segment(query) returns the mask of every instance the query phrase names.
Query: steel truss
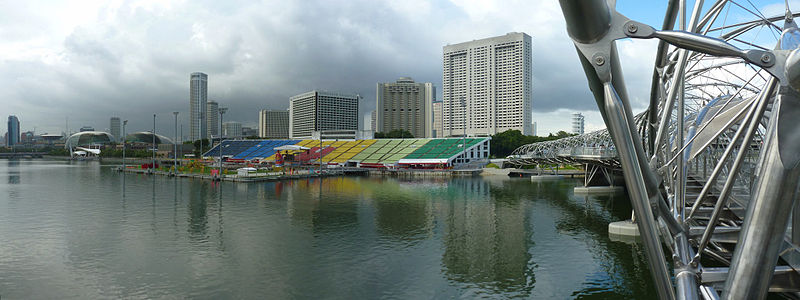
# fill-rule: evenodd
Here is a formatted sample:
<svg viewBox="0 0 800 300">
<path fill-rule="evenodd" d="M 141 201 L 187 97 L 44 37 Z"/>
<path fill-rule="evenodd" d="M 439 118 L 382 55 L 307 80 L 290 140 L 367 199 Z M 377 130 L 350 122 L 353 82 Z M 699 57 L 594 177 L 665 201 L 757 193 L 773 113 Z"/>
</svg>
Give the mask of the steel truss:
<svg viewBox="0 0 800 300">
<path fill-rule="evenodd" d="M 608 129 L 554 141 L 524 145 L 513 152 L 511 162 L 520 165 L 563 163 L 582 164 L 622 170 L 645 250 L 653 281 L 661 299 L 762 299 L 770 292 L 800 293 L 800 231 L 786 228 L 800 228 L 800 203 L 796 200 L 800 175 L 800 93 L 800 33 L 787 6 L 785 15 L 768 18 L 747 6 L 730 0 L 718 0 L 703 8 L 704 1 L 696 1 L 691 13 L 684 0 L 670 0 L 661 30 L 629 19 L 603 0 L 560 0 L 570 36 L 573 40 L 590 87 Z M 655 39 L 659 41 L 654 69 L 648 110 L 633 117 L 615 43 L 618 39 Z M 724 24 L 731 9 L 742 10 L 756 16 L 756 20 L 733 24 Z M 773 44 L 765 44 L 759 33 L 775 36 Z"/>
</svg>

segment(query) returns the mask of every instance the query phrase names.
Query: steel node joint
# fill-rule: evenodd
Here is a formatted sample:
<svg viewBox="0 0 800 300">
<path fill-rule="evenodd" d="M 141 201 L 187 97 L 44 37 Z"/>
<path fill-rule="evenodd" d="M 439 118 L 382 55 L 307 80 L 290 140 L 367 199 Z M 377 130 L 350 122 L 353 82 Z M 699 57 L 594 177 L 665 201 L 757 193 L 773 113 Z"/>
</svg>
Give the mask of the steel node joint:
<svg viewBox="0 0 800 300">
<path fill-rule="evenodd" d="M 645 24 L 631 20 L 625 23 L 623 31 L 627 37 L 644 39 L 657 38 L 666 42 L 676 47 L 702 53 L 716 56 L 731 57 L 739 57 L 749 62 L 762 67 L 770 67 L 775 65 L 775 55 L 769 51 L 757 50 L 742 50 L 724 40 L 684 31 L 661 30 L 657 30 Z"/>
</svg>

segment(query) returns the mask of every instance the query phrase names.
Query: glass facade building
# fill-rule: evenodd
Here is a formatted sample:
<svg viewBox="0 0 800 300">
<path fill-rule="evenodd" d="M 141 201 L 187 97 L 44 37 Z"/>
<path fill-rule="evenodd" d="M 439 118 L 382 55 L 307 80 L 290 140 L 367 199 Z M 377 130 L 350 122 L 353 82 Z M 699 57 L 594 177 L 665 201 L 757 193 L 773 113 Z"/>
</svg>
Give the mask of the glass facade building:
<svg viewBox="0 0 800 300">
<path fill-rule="evenodd" d="M 20 142 L 20 123 L 18 118 L 13 115 L 8 116 L 7 128 L 7 132 L 6 145 L 10 147 L 15 145 Z"/>
</svg>

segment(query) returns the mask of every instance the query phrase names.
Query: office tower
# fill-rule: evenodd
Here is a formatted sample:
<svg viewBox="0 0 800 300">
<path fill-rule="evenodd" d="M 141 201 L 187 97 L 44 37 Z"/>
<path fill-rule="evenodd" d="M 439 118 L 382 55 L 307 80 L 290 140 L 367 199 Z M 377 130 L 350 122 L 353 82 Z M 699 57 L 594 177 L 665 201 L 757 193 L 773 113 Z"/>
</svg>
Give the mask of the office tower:
<svg viewBox="0 0 800 300">
<path fill-rule="evenodd" d="M 259 137 L 270 139 L 289 139 L 289 110 L 283 110 L 279 111 L 271 110 L 261 110 L 259 113 L 259 124 L 258 133 Z"/>
<path fill-rule="evenodd" d="M 572 133 L 577 134 L 584 134 L 584 117 L 582 114 L 578 113 L 573 113 L 572 116 Z"/>
<path fill-rule="evenodd" d="M 431 137 L 443 137 L 442 132 L 442 102 L 440 101 L 435 101 L 437 102 L 433 102 L 433 136 Z"/>
<path fill-rule="evenodd" d="M 219 104 L 215 101 L 211 100 L 206 102 L 206 108 L 207 132 L 208 138 L 217 137 L 219 134 Z"/>
<path fill-rule="evenodd" d="M 7 130 L 6 145 L 10 147 L 20 143 L 20 123 L 18 118 L 14 115 L 9 115 L 7 123 Z"/>
<path fill-rule="evenodd" d="M 374 132 L 377 132 L 377 109 L 375 110 L 373 110 L 370 115 L 370 130 Z"/>
<path fill-rule="evenodd" d="M 526 135 L 531 135 L 532 86 L 531 37 L 524 33 L 509 33 L 505 35 L 467 42 L 443 47 L 443 132 L 445 136 L 461 136 L 465 128 L 467 136 L 484 136 L 493 135 L 511 129 L 519 130 Z"/>
<path fill-rule="evenodd" d="M 121 125 L 120 118 L 118 117 L 111 117 L 110 120 L 110 127 L 109 125 L 111 135 L 113 135 L 117 142 L 122 141 L 123 137 L 121 135 Z"/>
<path fill-rule="evenodd" d="M 314 131 L 335 130 L 349 130 L 358 131 L 358 125 L 359 100 L 360 96 L 356 95 L 335 93 L 331 92 L 313 91 L 290 97 L 289 118 L 289 134 L 291 139 L 300 138 L 311 138 Z"/>
<path fill-rule="evenodd" d="M 532 135 L 534 136 L 538 136 L 537 129 L 537 123 L 535 122 L 533 122 L 532 127 Z"/>
<path fill-rule="evenodd" d="M 242 136 L 245 137 L 253 137 L 258 136 L 258 130 L 251 127 L 244 127 L 243 125 L 242 130 Z M 287 128 L 287 132 L 288 134 L 288 130 Z"/>
<path fill-rule="evenodd" d="M 242 136 L 242 125 L 240 122 L 236 122 L 230 121 L 232 122 L 224 122 L 222 128 L 223 126 L 223 131 L 222 133 L 225 138 L 234 139 L 243 137 Z"/>
<path fill-rule="evenodd" d="M 205 73 L 196 72 L 190 74 L 190 93 L 189 97 L 190 125 L 190 140 L 194 141 L 196 140 L 208 138 L 208 133 L 206 117 L 207 111 L 206 107 L 207 103 L 207 85 L 208 77 Z"/>
<path fill-rule="evenodd" d="M 389 132 L 393 130 L 405 130 L 411 133 L 414 137 L 421 138 L 427 138 L 432 137 L 433 125 L 432 104 L 435 99 L 435 89 L 432 83 L 415 83 L 413 79 L 409 77 L 402 77 L 394 83 L 377 83 L 376 104 L 377 118 L 376 122 L 377 128 L 377 132 Z"/>
</svg>

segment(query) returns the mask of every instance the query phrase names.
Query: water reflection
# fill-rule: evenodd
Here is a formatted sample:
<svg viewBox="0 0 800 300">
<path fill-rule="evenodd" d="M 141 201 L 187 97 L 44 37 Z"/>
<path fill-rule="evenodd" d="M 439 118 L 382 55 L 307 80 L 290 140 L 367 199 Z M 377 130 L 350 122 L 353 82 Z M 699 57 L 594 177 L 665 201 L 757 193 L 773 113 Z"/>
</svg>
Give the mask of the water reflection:
<svg viewBox="0 0 800 300">
<path fill-rule="evenodd" d="M 18 160 L 14 159 L 9 159 L 7 160 L 7 164 L 8 183 L 11 184 L 20 184 L 21 180 L 19 167 L 20 163 Z"/>
<path fill-rule="evenodd" d="M 293 188 L 290 199 L 288 210 L 293 221 L 311 228 L 315 232 L 322 232 L 342 230 L 354 227 L 358 222 L 358 201 L 354 201 L 353 196 L 357 195 L 359 190 L 351 178 L 333 178 L 321 179 L 315 178 L 313 179 L 299 180 L 291 183 Z"/>
<path fill-rule="evenodd" d="M 400 185 L 384 184 L 381 189 L 374 190 L 371 194 L 373 200 L 375 209 L 375 219 L 378 233 L 382 235 L 393 239 L 402 240 L 414 239 L 416 237 L 424 237 L 429 233 L 433 226 L 433 216 L 431 210 L 431 202 L 430 195 L 418 189 L 408 189 L 404 188 Z"/>
<path fill-rule="evenodd" d="M 83 298 L 310 298 L 394 298 L 405 299 L 452 298 L 647 298 L 652 291 L 640 248 L 608 241 L 606 223 L 631 216 L 623 195 L 576 197 L 571 192 L 574 182 L 532 183 L 526 180 L 502 178 L 439 178 L 409 179 L 362 177 L 327 178 L 263 183 L 213 183 L 205 181 L 130 174 L 125 176 L 108 168 L 60 163 L 70 168 L 35 170 L 23 162 L 24 183 L 5 190 L 17 191 L 23 202 L 0 198 L 0 235 L 9 238 L 0 245 L 0 291 L 11 299 L 34 295 L 30 277 L 49 284 L 49 290 L 38 299 L 63 294 Z M 122 180 L 123 202 L 109 201 L 118 197 L 117 179 Z M 12 168 L 0 163 L 0 174 L 9 174 Z"/>
<path fill-rule="evenodd" d="M 188 229 L 190 236 L 193 240 L 205 241 L 207 238 L 208 221 L 207 210 L 208 209 L 207 204 L 209 184 L 205 181 L 193 180 L 190 183 L 188 205 L 188 225 L 189 223 Z"/>
<path fill-rule="evenodd" d="M 485 181 L 469 179 L 454 179 L 448 189 L 449 202 L 440 207 L 446 227 L 443 239 L 445 247 L 442 263 L 449 278 L 456 281 L 476 284 L 480 287 L 514 293 L 518 296 L 527 296 L 534 286 L 535 280 L 534 271 L 535 263 L 530 262 L 531 257 L 527 250 L 531 247 L 529 236 L 528 207 L 526 202 L 517 201 L 503 202 L 493 201 L 491 185 Z M 501 189 L 501 193 L 508 192 Z"/>
</svg>

